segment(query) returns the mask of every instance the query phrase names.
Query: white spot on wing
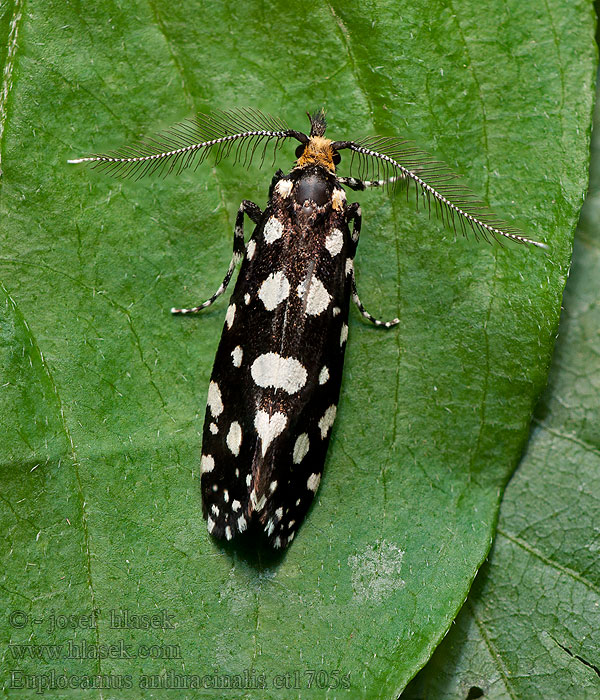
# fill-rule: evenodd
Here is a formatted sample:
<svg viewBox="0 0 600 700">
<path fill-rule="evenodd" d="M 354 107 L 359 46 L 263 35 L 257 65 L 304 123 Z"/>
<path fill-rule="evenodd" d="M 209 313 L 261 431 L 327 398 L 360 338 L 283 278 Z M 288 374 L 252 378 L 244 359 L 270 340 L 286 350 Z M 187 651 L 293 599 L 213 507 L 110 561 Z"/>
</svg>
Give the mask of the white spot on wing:
<svg viewBox="0 0 600 700">
<path fill-rule="evenodd" d="M 215 465 L 214 458 L 210 455 L 202 455 L 201 462 L 201 474 L 207 473 L 213 471 Z"/>
<path fill-rule="evenodd" d="M 243 353 L 242 347 L 238 345 L 231 353 L 233 365 L 236 367 L 240 367 L 242 361 Z"/>
<path fill-rule="evenodd" d="M 248 305 L 250 302 L 250 296 L 247 292 L 244 296 L 244 300 L 246 305 Z"/>
<path fill-rule="evenodd" d="M 215 522 L 213 521 L 211 517 L 208 517 L 207 522 L 207 528 L 210 535 L 212 533 L 215 526 Z"/>
<path fill-rule="evenodd" d="M 262 456 L 264 457 L 270 444 L 277 436 L 283 432 L 287 424 L 287 418 L 284 413 L 276 412 L 271 415 L 264 411 L 258 411 L 255 418 L 255 427 L 261 440 L 262 448 Z"/>
<path fill-rule="evenodd" d="M 336 256 L 342 250 L 343 244 L 343 234 L 341 230 L 334 228 L 329 235 L 325 238 L 325 246 L 329 252 L 332 257 Z"/>
<path fill-rule="evenodd" d="M 218 434 L 218 426 L 213 422 L 211 422 L 209 426 L 209 428 L 210 432 L 214 435 Z"/>
<path fill-rule="evenodd" d="M 227 526 L 225 529 L 226 540 L 231 540 L 233 536 L 232 533 L 230 526 Z"/>
<path fill-rule="evenodd" d="M 207 403 L 213 418 L 217 418 L 223 411 L 223 404 L 220 390 L 217 383 L 211 381 L 209 385 Z"/>
<path fill-rule="evenodd" d="M 256 248 L 256 243 L 254 239 L 250 239 L 250 240 L 247 245 L 246 251 L 246 255 L 248 260 L 252 260 L 254 256 Z"/>
<path fill-rule="evenodd" d="M 303 282 L 299 284 L 297 289 L 298 297 L 304 300 L 306 312 L 311 315 L 318 315 L 326 309 L 331 301 L 331 297 L 322 282 L 315 276 L 304 280 Z M 308 289 L 306 288 L 308 283 Z"/>
<path fill-rule="evenodd" d="M 353 269 L 353 261 L 350 257 L 346 260 L 345 271 L 346 275 L 352 274 L 351 273 Z"/>
<path fill-rule="evenodd" d="M 238 456 L 239 454 L 242 438 L 242 432 L 240 424 L 235 420 L 231 425 L 229 431 L 227 435 L 226 441 L 227 445 L 234 456 Z"/>
<path fill-rule="evenodd" d="M 335 317 L 339 314 L 341 310 L 339 307 L 335 306 L 332 310 L 333 317 Z"/>
<path fill-rule="evenodd" d="M 282 357 L 276 353 L 265 353 L 256 358 L 251 367 L 251 374 L 253 379 L 257 385 L 266 388 L 270 387 L 282 389 L 290 394 L 294 394 L 305 385 L 307 377 L 307 372 L 303 365 L 296 358 L 286 358 Z"/>
<path fill-rule="evenodd" d="M 289 281 L 282 271 L 278 271 L 269 275 L 263 282 L 259 290 L 258 295 L 267 310 L 271 311 L 275 309 L 277 305 L 288 297 L 290 289 Z"/>
<path fill-rule="evenodd" d="M 245 531 L 247 527 L 247 523 L 244 516 L 243 515 L 238 518 L 238 519 L 237 523 L 239 532 L 241 533 Z"/>
<path fill-rule="evenodd" d="M 346 342 L 348 335 L 348 328 L 347 324 L 344 323 L 342 326 L 340 336 L 340 348 Z"/>
<path fill-rule="evenodd" d="M 235 512 L 239 511 L 241 508 L 241 504 L 237 499 L 232 502 L 232 510 Z"/>
<path fill-rule="evenodd" d="M 337 409 L 335 405 L 331 405 L 325 412 L 321 419 L 319 421 L 318 426 L 321 432 L 322 439 L 325 439 L 328 433 L 334 422 L 336 414 Z"/>
<path fill-rule="evenodd" d="M 293 461 L 295 464 L 299 464 L 308 452 L 310 444 L 309 438 L 307 433 L 301 433 L 296 440 L 293 451 Z"/>
<path fill-rule="evenodd" d="M 232 304 L 228 307 L 226 315 L 226 319 L 225 319 L 229 330 L 230 329 L 231 329 L 234 320 L 236 309 L 236 304 Z"/>
<path fill-rule="evenodd" d="M 309 477 L 307 481 L 307 488 L 312 491 L 316 492 L 320 483 L 321 475 L 317 473 L 312 473 Z"/>
<path fill-rule="evenodd" d="M 263 494 L 259 500 L 257 500 L 255 490 L 252 490 L 250 494 L 250 500 L 252 506 L 256 512 L 260 512 L 264 507 L 266 503 L 266 496 Z"/>
<path fill-rule="evenodd" d="M 328 381 L 330 374 L 327 366 L 323 366 L 318 378 L 319 384 L 323 385 L 324 384 Z"/>
<path fill-rule="evenodd" d="M 266 223 L 264 227 L 263 234 L 267 243 L 271 244 L 282 236 L 283 232 L 283 226 L 281 222 L 275 217 L 271 216 Z"/>
</svg>

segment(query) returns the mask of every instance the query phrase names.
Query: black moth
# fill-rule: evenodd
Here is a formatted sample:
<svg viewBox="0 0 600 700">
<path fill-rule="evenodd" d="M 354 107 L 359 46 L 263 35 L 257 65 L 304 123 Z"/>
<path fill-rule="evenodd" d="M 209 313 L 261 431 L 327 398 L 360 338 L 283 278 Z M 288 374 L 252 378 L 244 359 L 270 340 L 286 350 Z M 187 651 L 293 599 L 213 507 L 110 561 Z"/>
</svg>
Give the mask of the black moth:
<svg viewBox="0 0 600 700">
<path fill-rule="evenodd" d="M 238 263 L 243 263 L 229 304 L 209 386 L 201 458 L 203 510 L 211 535 L 228 541 L 247 530 L 262 530 L 273 548 L 283 548 L 292 541 L 318 489 L 337 407 L 348 328 L 349 303 L 352 296 L 362 315 L 377 326 L 392 327 L 399 319 L 383 323 L 367 313 L 357 294 L 353 263 L 362 222 L 358 203 L 347 204 L 344 186 L 356 191 L 375 186 L 411 185 L 451 225 L 487 238 L 504 238 L 546 248 L 496 219 L 459 184 L 454 175 L 403 140 L 378 137 L 355 141 L 332 141 L 325 138 L 326 123 L 323 110 L 310 115 L 310 136 L 288 128 L 281 120 L 254 110 L 236 110 L 200 115 L 157 136 L 108 155 L 95 155 L 69 162 L 90 162 L 116 175 L 139 177 L 156 171 L 169 172 L 200 164 L 211 150 L 220 159 L 234 153 L 236 160 L 250 161 L 258 147 L 273 142 L 275 152 L 283 139 L 292 138 L 299 142 L 296 163 L 288 175 L 279 170 L 272 179 L 266 210 L 249 201 L 243 201 L 237 214 L 232 259 L 222 284 L 211 298 L 195 308 L 171 310 L 176 314 L 194 313 L 211 305 L 225 290 Z M 340 177 L 335 173 L 342 149 L 351 151 L 350 171 L 359 177 Z M 244 235 L 244 213 L 257 225 L 247 245 Z"/>
</svg>

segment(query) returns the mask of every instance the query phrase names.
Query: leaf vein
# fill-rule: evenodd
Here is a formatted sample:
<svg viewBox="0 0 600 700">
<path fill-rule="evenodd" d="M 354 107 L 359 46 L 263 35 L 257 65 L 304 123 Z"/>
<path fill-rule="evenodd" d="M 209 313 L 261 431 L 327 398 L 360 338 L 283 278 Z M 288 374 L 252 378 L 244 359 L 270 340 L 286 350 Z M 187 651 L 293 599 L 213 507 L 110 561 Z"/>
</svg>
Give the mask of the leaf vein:
<svg viewBox="0 0 600 700">
<path fill-rule="evenodd" d="M 600 457 L 600 450 L 597 446 L 593 445 L 586 441 L 573 435 L 569 435 L 552 428 L 535 417 L 532 420 L 540 429 L 560 439 L 571 442 L 579 446 L 585 451 Z"/>
<path fill-rule="evenodd" d="M 180 76 L 182 89 L 189 107 L 195 110 L 194 100 L 187 86 L 185 71 L 184 67 L 173 47 L 173 43 L 168 35 L 166 27 L 161 17 L 156 4 L 153 0 L 147 0 L 155 21 L 156 26 L 164 39 L 170 54 L 173 63 Z"/>
<path fill-rule="evenodd" d="M 469 606 L 474 621 L 491 658 L 495 664 L 497 669 L 503 680 L 506 691 L 513 700 L 518 700 L 518 697 L 512 688 L 511 681 L 509 677 L 510 673 L 506 667 L 499 652 L 495 647 L 492 641 L 488 635 L 483 622 L 478 616 L 474 604 L 470 599 Z"/>
<path fill-rule="evenodd" d="M 22 13 L 24 0 L 16 0 L 12 17 L 10 23 L 7 53 L 0 92 L 0 177 L 2 174 L 2 145 L 7 113 L 7 105 L 12 86 L 13 69 L 15 62 L 18 46 L 18 35 Z"/>
<path fill-rule="evenodd" d="M 498 526 L 497 533 L 541 561 L 548 566 L 578 581 L 591 591 L 600 596 L 600 587 L 587 579 L 579 573 L 572 569 L 563 565 L 556 561 L 548 557 L 521 538 L 515 535 L 509 534 Z"/>
<path fill-rule="evenodd" d="M 464 49 L 468 63 L 468 69 L 471 74 L 474 83 L 477 89 L 477 93 L 481 107 L 482 119 L 481 123 L 483 142 L 483 153 L 485 157 L 486 165 L 486 176 L 485 180 L 486 198 L 489 202 L 489 175 L 490 170 L 488 132 L 487 127 L 488 119 L 485 102 L 482 92 L 481 84 L 476 71 L 473 65 L 473 59 L 470 52 L 468 42 L 458 19 L 459 15 L 454 6 L 453 0 L 449 0 L 448 3 L 453 15 L 456 19 L 456 24 L 461 41 L 463 43 Z"/>
<path fill-rule="evenodd" d="M 84 539 L 87 585 L 90 595 L 92 610 L 96 610 L 96 599 L 93 581 L 90 542 L 90 535 L 88 527 L 88 516 L 79 467 L 79 461 L 76 451 L 74 441 L 67 422 L 62 401 L 55 380 L 48 364 L 30 327 L 16 302 L 1 282 L 0 287 L 11 305 L 15 314 L 19 319 L 28 335 L 32 350 L 37 356 L 55 396 L 59 412 L 61 426 L 67 440 L 77 486 L 77 492 L 80 507 L 82 528 Z M 97 672 L 101 673 L 101 659 L 99 654 L 96 662 Z M 97 625 L 94 632 L 97 644 L 99 645 L 99 630 Z"/>
</svg>

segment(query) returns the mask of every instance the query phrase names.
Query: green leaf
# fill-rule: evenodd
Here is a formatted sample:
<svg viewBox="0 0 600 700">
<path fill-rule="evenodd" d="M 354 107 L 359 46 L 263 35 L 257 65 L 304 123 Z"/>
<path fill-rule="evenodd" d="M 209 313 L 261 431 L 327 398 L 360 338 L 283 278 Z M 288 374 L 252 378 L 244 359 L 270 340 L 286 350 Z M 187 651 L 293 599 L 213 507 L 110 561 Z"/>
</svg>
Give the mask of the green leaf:
<svg viewBox="0 0 600 700">
<path fill-rule="evenodd" d="M 470 688 L 479 689 L 485 698 L 496 700 L 520 698 L 598 698 L 600 691 L 600 582 L 598 521 L 600 514 L 598 505 L 600 454 L 598 383 L 600 375 L 600 310 L 597 303 L 597 283 L 600 273 L 600 109 L 596 110 L 589 191 L 577 233 L 570 278 L 566 288 L 562 319 L 548 386 L 537 408 L 529 447 L 504 496 L 492 555 L 480 572 L 455 627 L 436 651 L 432 659 L 402 698 L 466 698 Z"/>
<path fill-rule="evenodd" d="M 7 437 L 1 446 L 2 609 L 19 613 L 2 622 L 4 684 L 25 684 L 19 696 L 38 697 L 35 687 L 64 676 L 73 684 L 99 672 L 124 688 L 117 697 L 146 697 L 139 685 L 150 674 L 187 674 L 242 683 L 247 697 L 321 698 L 330 684 L 329 697 L 394 698 L 430 655 L 458 612 L 492 539 L 499 498 L 527 439 L 530 414 L 546 378 L 571 249 L 571 234 L 584 190 L 595 59 L 591 2 L 456 1 L 370 4 L 264 3 L 68 3 L 14 0 L 0 7 L 0 31 L 7 40 L 1 113 L 2 324 L 2 421 Z M 403 200 L 377 192 L 361 197 L 364 220 L 357 266 L 362 300 L 377 316 L 402 318 L 398 331 L 376 332 L 353 313 L 342 396 L 324 478 L 315 505 L 290 549 L 280 558 L 211 541 L 202 518 L 198 478 L 205 395 L 226 304 L 195 318 L 171 318 L 169 307 L 199 302 L 217 289 L 229 260 L 235 211 L 244 197 L 264 206 L 272 165 L 246 171 L 227 163 L 164 179 L 124 183 L 65 163 L 68 158 L 115 147 L 203 110 L 247 105 L 273 112 L 301 130 L 307 126 L 304 110 L 327 107 L 332 138 L 407 134 L 445 158 L 503 218 L 516 218 L 529 236 L 550 243 L 550 254 L 515 246 L 493 247 L 458 238 Z M 111 627 L 111 610 L 147 615 L 167 611 L 162 629 Z M 39 660 L 22 651 L 8 643 L 63 644 L 60 660 Z M 106 658 L 76 658 L 82 642 L 115 647 Z M 288 145 L 273 168 L 291 166 L 294 145 Z M 59 685 L 47 692 L 56 698 L 81 696 Z M 153 658 L 142 658 L 141 645 L 155 645 Z M 209 697 L 222 692 L 211 688 L 189 693 Z"/>
</svg>

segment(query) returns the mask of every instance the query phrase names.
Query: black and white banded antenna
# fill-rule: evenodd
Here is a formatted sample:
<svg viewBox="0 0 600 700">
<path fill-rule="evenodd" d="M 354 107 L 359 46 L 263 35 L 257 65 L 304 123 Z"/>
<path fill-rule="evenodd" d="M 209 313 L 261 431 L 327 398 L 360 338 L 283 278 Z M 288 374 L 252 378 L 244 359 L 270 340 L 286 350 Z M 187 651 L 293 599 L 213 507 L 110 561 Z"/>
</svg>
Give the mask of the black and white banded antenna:
<svg viewBox="0 0 600 700">
<path fill-rule="evenodd" d="M 249 166 L 258 148 L 262 143 L 261 165 L 269 142 L 274 142 L 274 154 L 284 139 L 293 138 L 302 141 L 305 136 L 289 128 L 283 120 L 254 109 L 233 109 L 197 115 L 193 118 L 175 125 L 156 135 L 143 138 L 133 144 L 105 154 L 95 154 L 85 157 L 68 160 L 70 164 L 86 163 L 103 170 L 116 177 L 138 179 L 157 172 L 165 175 L 174 171 L 178 174 L 185 169 L 192 167 L 197 168 L 210 152 L 215 153 L 217 163 L 234 153 L 236 162 Z"/>
<path fill-rule="evenodd" d="M 450 226 L 456 231 L 458 226 L 465 236 L 470 228 L 478 239 L 480 237 L 487 241 L 491 238 L 499 242 L 502 237 L 523 244 L 529 244 L 542 249 L 549 249 L 546 244 L 526 237 L 521 230 L 497 218 L 485 204 L 477 200 L 470 190 L 458 182 L 460 176 L 451 171 L 443 162 L 432 160 L 429 154 L 415 147 L 412 142 L 393 137 L 371 137 L 358 141 L 338 141 L 331 144 L 335 151 L 349 149 L 352 153 L 350 168 L 358 178 L 341 178 L 342 183 L 353 189 L 364 189 L 360 184 L 372 177 L 368 185 L 394 188 L 400 184 L 408 189 L 412 183 L 415 188 L 417 205 L 421 196 L 430 212 L 434 208 L 444 223 Z"/>
</svg>

